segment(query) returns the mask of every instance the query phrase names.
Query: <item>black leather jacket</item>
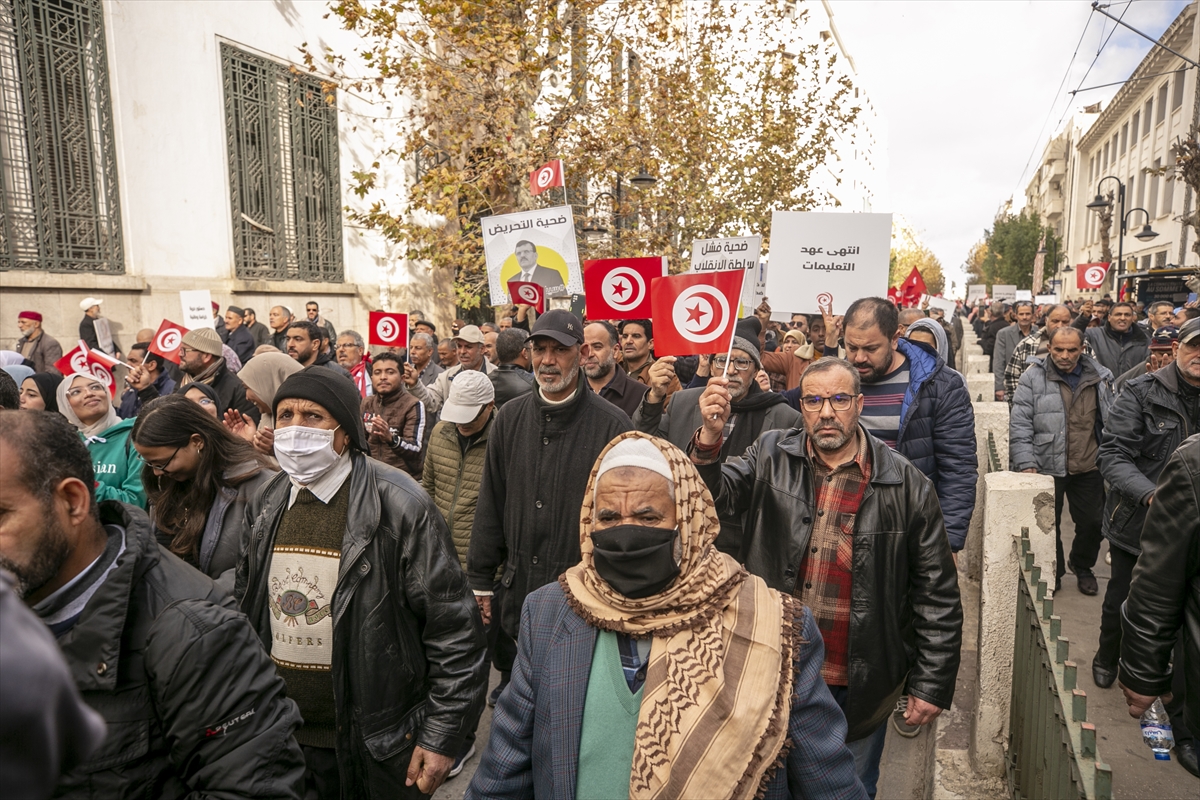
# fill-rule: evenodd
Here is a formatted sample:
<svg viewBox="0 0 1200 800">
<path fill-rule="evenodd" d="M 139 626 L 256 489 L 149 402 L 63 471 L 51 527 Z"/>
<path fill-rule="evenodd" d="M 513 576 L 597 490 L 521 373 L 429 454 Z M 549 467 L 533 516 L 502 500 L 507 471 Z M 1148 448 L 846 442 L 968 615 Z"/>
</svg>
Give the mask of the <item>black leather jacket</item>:
<svg viewBox="0 0 1200 800">
<path fill-rule="evenodd" d="M 457 756 L 466 735 L 474 729 L 483 707 L 488 667 L 481 619 L 444 521 L 428 495 L 404 472 L 354 452 L 350 478 L 350 507 L 333 603 L 333 671 L 337 732 L 336 746 L 343 798 L 391 798 L 402 788 L 414 744 L 444 755 Z M 269 651 L 271 640 L 268 601 L 268 575 L 276 533 L 291 492 L 287 473 L 280 473 L 256 496 L 247 509 L 247 535 L 236 573 L 235 595 Z"/>
<path fill-rule="evenodd" d="M 1162 471 L 1141 538 L 1142 551 L 1133 573 L 1128 599 L 1123 607 L 1121 654 L 1119 672 L 1121 683 L 1138 693 L 1152 697 L 1171 691 L 1171 654 L 1181 630 L 1183 634 L 1185 685 L 1189 687 L 1184 710 L 1185 723 L 1193 730 L 1200 730 L 1200 693 L 1190 687 L 1200 687 L 1200 524 L 1200 434 L 1189 438 L 1174 454 Z M 1178 659 L 1173 666 L 1181 668 Z"/>
<path fill-rule="evenodd" d="M 1178 371 L 1173 363 L 1157 371 L 1129 381 L 1117 396 L 1105 427 L 1097 458 L 1101 473 L 1108 486 L 1102 528 L 1103 534 L 1111 544 L 1133 554 L 1140 553 L 1140 539 L 1148 507 L 1146 501 L 1155 490 L 1155 484 L 1166 462 L 1184 439 L 1197 432 L 1190 423 L 1179 400 Z"/>
<path fill-rule="evenodd" d="M 887 719 L 900 693 L 907 693 L 947 710 L 951 705 L 959 663 L 963 614 L 951 551 L 933 483 L 908 461 L 874 437 L 870 439 L 872 474 L 854 522 L 852 611 L 849 643 L 848 742 L 866 737 Z M 803 429 L 766 431 L 741 457 L 697 468 L 713 495 L 720 515 L 745 513 L 741 561 L 772 588 L 791 593 L 811 535 L 815 501 L 811 465 Z M 870 435 L 860 426 L 859 435 Z"/>
</svg>

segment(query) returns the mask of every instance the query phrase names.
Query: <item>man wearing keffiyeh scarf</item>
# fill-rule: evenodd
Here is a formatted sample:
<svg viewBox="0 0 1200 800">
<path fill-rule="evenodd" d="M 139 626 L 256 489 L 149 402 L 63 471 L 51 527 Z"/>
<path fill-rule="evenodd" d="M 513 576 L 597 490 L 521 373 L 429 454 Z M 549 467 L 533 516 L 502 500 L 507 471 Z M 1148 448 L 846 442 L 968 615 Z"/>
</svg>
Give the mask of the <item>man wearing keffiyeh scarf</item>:
<svg viewBox="0 0 1200 800">
<path fill-rule="evenodd" d="M 810 613 L 796 599 L 772 590 L 712 545 L 720 527 L 709 492 L 686 455 L 668 442 L 635 431 L 614 438 L 600 455 L 592 471 L 581 512 L 581 562 L 526 599 L 518 638 L 519 654 L 510 683 L 497 704 L 490 742 L 466 797 L 790 798 L 795 797 L 866 797 L 845 743 L 845 720 L 820 676 L 824 645 Z"/>
</svg>

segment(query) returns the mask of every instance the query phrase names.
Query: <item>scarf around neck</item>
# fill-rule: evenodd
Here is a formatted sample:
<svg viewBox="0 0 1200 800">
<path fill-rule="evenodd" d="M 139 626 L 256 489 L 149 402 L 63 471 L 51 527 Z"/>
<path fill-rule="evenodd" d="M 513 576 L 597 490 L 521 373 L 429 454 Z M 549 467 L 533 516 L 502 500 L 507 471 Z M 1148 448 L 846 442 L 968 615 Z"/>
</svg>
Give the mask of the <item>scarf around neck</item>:
<svg viewBox="0 0 1200 800">
<path fill-rule="evenodd" d="M 751 798 L 766 784 L 786 754 L 795 647 L 802 646 L 798 629 L 801 610 L 798 600 L 770 589 L 759 577 L 749 575 L 732 557 L 717 551 L 713 543 L 721 527 L 710 493 L 686 454 L 667 442 L 633 430 L 614 439 L 597 458 L 584 496 L 580 527 L 581 562 L 559 578 L 570 607 L 593 627 L 653 640 L 636 730 L 629 794 L 631 800 L 688 797 Z M 662 592 L 640 600 L 618 595 L 596 572 L 593 561 L 594 499 L 598 467 L 610 449 L 630 438 L 648 439 L 665 455 L 673 475 L 681 550 L 680 575 Z"/>
</svg>

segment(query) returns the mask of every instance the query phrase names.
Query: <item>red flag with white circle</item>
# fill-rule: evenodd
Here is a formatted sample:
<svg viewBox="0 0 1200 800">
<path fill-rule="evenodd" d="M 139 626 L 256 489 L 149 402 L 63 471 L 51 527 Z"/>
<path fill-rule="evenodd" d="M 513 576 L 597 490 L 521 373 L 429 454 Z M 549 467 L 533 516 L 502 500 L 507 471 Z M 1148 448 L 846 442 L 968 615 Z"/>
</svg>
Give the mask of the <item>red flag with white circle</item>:
<svg viewBox="0 0 1200 800">
<path fill-rule="evenodd" d="M 1103 262 L 1076 265 L 1077 289 L 1097 289 L 1101 287 L 1106 277 L 1110 264 Z"/>
<path fill-rule="evenodd" d="M 656 356 L 722 353 L 728 350 L 733 339 L 745 270 L 706 272 L 654 278 L 650 288 L 654 329 L 654 350 Z"/>
<path fill-rule="evenodd" d="M 667 275 L 667 261 L 665 257 L 639 257 L 641 258 L 589 260 L 584 262 L 584 282 L 587 319 L 599 320 L 646 319 L 651 317 L 652 311 L 650 285 L 652 281 Z"/>
<path fill-rule="evenodd" d="M 559 187 L 564 186 L 564 176 L 562 162 L 559 158 L 543 165 L 530 174 L 530 193 L 535 196 L 552 187 Z"/>
<path fill-rule="evenodd" d="M 389 347 L 408 348 L 408 315 L 403 313 L 396 313 L 380 311 L 371 311 L 369 315 L 369 344 Z"/>
<path fill-rule="evenodd" d="M 149 352 L 154 353 L 176 364 L 180 363 L 179 351 L 182 345 L 182 338 L 189 330 L 180 325 L 164 319 L 154 336 L 148 348 Z"/>
<path fill-rule="evenodd" d="M 111 396 L 116 397 L 116 383 L 113 373 L 113 369 L 122 363 L 102 351 L 89 349 L 83 341 L 79 341 L 78 346 L 58 360 L 54 366 L 65 376 L 77 373 L 92 375 L 96 380 L 106 385 Z"/>
<path fill-rule="evenodd" d="M 545 288 L 537 283 L 512 280 L 508 282 L 507 287 L 510 298 L 513 303 L 533 306 L 535 311 L 539 314 L 545 313 Z"/>
</svg>

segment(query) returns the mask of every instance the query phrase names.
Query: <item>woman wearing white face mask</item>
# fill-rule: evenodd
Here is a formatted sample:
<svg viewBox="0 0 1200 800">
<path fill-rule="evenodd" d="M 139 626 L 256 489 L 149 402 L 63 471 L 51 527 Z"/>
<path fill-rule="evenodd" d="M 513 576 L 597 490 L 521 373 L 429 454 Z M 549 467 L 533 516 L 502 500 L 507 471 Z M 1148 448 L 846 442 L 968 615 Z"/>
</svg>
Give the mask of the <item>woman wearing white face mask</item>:
<svg viewBox="0 0 1200 800">
<path fill-rule="evenodd" d="M 288 377 L 274 394 L 274 452 L 283 471 L 252 499 L 245 518 L 253 521 L 237 571 L 234 595 L 261 637 L 306 722 L 296 733 L 315 784 L 339 787 L 343 797 L 382 798 L 420 797 L 433 792 L 448 773 L 463 742 L 463 733 L 473 729 L 483 705 L 487 670 L 482 624 L 442 517 L 428 495 L 406 473 L 365 456 L 368 446 L 360 409 L 361 398 L 353 382 L 324 367 L 311 367 Z M 372 710 L 353 726 L 335 724 L 363 707 Z M 413 786 L 405 786 L 409 770 L 417 777 Z"/>
</svg>

